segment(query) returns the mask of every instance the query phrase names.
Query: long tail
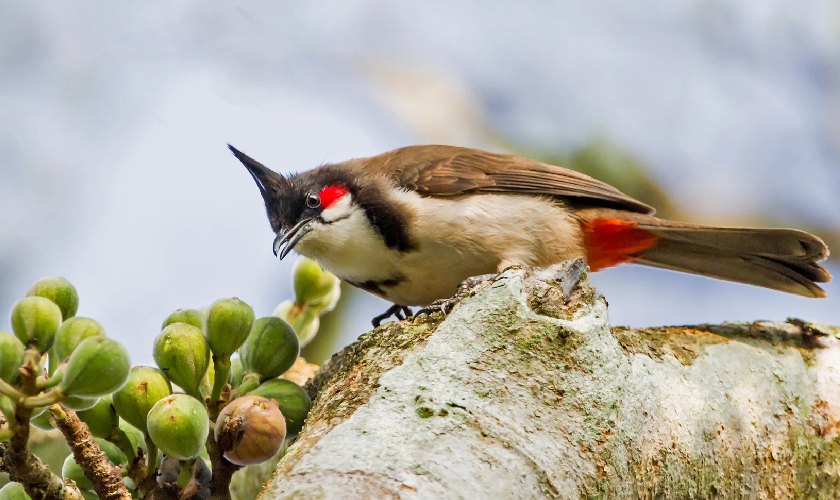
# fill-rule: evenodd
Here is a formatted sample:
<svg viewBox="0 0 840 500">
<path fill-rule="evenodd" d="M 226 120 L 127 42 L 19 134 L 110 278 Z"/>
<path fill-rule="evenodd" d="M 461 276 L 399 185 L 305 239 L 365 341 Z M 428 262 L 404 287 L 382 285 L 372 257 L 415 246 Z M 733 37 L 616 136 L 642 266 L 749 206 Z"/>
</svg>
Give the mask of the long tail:
<svg viewBox="0 0 840 500">
<path fill-rule="evenodd" d="M 653 216 L 614 210 L 596 210 L 581 213 L 588 262 L 593 271 L 627 262 L 696 274 L 769 288 L 809 297 L 827 297 L 825 292 L 817 283 L 830 282 L 831 274 L 817 262 L 828 257 L 829 250 L 821 238 L 800 230 L 716 227 L 688 224 L 659 219 Z"/>
</svg>

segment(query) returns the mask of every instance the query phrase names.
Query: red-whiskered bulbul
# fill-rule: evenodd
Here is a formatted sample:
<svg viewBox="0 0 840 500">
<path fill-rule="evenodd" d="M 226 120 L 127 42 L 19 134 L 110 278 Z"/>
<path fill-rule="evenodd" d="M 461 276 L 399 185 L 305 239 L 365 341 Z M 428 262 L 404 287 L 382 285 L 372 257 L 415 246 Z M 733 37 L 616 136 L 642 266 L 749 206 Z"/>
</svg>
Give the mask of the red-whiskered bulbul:
<svg viewBox="0 0 840 500">
<path fill-rule="evenodd" d="M 343 280 L 394 303 L 388 314 L 453 296 L 461 282 L 473 276 L 495 273 L 513 265 L 544 267 L 573 258 L 584 258 L 592 271 L 628 262 L 669 269 L 770 288 L 809 297 L 825 297 L 825 293 L 816 283 L 830 281 L 830 273 L 817 262 L 828 256 L 828 249 L 820 238 L 800 230 L 714 227 L 658 219 L 651 207 L 583 173 L 525 158 L 445 145 L 428 145 L 401 148 L 375 156 L 322 166 L 302 173 L 284 177 L 230 146 L 231 151 L 246 166 L 260 190 L 275 237 L 273 250 L 282 260 L 292 249 L 314 260 Z"/>
</svg>

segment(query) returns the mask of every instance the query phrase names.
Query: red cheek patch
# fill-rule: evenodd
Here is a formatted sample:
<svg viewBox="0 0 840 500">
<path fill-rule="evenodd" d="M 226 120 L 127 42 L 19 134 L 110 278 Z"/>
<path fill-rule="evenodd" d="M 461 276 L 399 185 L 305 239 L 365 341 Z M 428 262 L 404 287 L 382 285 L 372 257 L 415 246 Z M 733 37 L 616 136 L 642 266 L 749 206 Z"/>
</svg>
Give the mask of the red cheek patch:
<svg viewBox="0 0 840 500">
<path fill-rule="evenodd" d="M 348 193 L 348 191 L 345 187 L 337 185 L 327 185 L 318 193 L 321 201 L 321 205 L 324 209 L 328 208 Z"/>
</svg>

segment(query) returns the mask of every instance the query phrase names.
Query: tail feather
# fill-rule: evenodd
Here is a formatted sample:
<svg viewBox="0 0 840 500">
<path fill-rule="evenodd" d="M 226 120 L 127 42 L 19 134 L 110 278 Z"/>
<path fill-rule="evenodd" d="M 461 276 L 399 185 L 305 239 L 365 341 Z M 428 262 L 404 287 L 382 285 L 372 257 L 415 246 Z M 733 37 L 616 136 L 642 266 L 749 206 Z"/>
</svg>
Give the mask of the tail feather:
<svg viewBox="0 0 840 500">
<path fill-rule="evenodd" d="M 804 231 L 793 229 L 773 229 L 714 227 L 683 224 L 657 219 L 655 224 L 640 223 L 639 227 L 645 229 L 658 236 L 665 237 L 670 240 L 703 246 L 709 246 L 710 240 L 714 241 L 714 248 L 741 253 L 782 258 L 786 260 L 792 259 L 811 262 L 826 258 L 829 250 L 821 239 Z"/>
<path fill-rule="evenodd" d="M 830 281 L 830 276 L 824 268 L 815 263 L 808 264 L 769 258 L 761 255 L 740 253 L 728 250 L 722 251 L 718 249 L 662 239 L 657 246 L 648 250 L 634 262 L 640 264 L 701 275 L 774 289 L 808 297 L 826 297 L 825 291 L 815 283 Z"/>
<path fill-rule="evenodd" d="M 623 260 L 645 265 L 696 274 L 769 288 L 809 297 L 825 297 L 826 293 L 817 283 L 830 282 L 831 274 L 817 262 L 826 258 L 829 252 L 827 246 L 820 238 L 800 230 L 714 227 L 687 224 L 664 220 L 648 215 L 614 211 L 601 211 L 593 218 L 587 218 L 585 228 L 598 227 L 597 221 L 615 218 L 633 223 L 634 230 L 647 232 L 656 238 L 657 243 Z"/>
</svg>

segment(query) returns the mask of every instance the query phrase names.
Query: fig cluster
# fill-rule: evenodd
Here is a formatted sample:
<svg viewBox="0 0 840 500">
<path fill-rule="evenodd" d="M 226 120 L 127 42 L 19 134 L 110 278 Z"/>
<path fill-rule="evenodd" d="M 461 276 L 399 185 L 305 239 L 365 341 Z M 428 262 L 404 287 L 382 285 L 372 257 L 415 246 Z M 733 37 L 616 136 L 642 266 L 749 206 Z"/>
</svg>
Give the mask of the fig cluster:
<svg viewBox="0 0 840 500">
<path fill-rule="evenodd" d="M 114 406 L 121 417 L 145 433 L 153 444 L 167 456 L 182 461 L 192 460 L 207 453 L 208 439 L 215 441 L 215 446 L 229 463 L 240 466 L 261 463 L 276 455 L 286 438 L 299 433 L 311 404 L 308 394 L 298 385 L 281 377 L 299 360 L 300 337 L 288 322 L 276 316 L 256 317 L 251 306 L 236 297 L 214 301 L 206 310 L 184 309 L 175 311 L 164 320 L 153 350 L 156 367 L 134 367 L 125 385 L 113 395 Z M 311 273 L 306 276 L 295 275 L 295 282 L 313 280 L 322 294 L 334 294 L 337 289 L 333 281 L 329 287 L 323 287 L 325 272 Z M 309 290 L 309 300 L 325 300 L 314 291 Z M 330 308 L 321 308 L 321 315 Z"/>
<path fill-rule="evenodd" d="M 15 421 L 15 411 L 22 407 L 35 416 L 48 425 L 48 415 L 44 408 L 59 402 L 68 408 L 80 410 L 92 408 L 103 398 L 121 387 L 129 374 L 130 362 L 126 349 L 118 342 L 108 337 L 103 327 L 94 319 L 76 316 L 79 300 L 75 287 L 64 278 L 47 278 L 36 282 L 25 295 L 12 306 L 10 317 L 12 333 L 0 331 L 0 405 L 8 424 Z"/>
<path fill-rule="evenodd" d="M 53 425 L 48 407 L 59 403 L 66 408 L 78 411 L 78 415 L 101 442 L 101 447 L 119 451 L 118 447 L 105 439 L 130 441 L 122 423 L 111 405 L 111 393 L 121 388 L 128 376 L 131 367 L 128 352 L 119 342 L 108 337 L 102 325 L 93 318 L 77 316 L 79 298 L 76 288 L 65 278 L 45 278 L 32 285 L 27 294 L 12 306 L 9 319 L 12 332 L 0 331 L 0 409 L 5 420 L 0 429 L 0 440 L 10 439 L 20 426 L 34 425 L 48 430 Z M 23 485 L 10 483 L 3 490 L 3 496 L 26 495 Z M 70 456 L 64 467 L 70 472 L 75 464 Z M 121 452 L 122 459 L 115 462 L 126 463 L 126 454 Z M 135 440 L 139 444 L 142 434 Z"/>
<path fill-rule="evenodd" d="M 237 465 L 255 464 L 269 459 L 277 453 L 285 439 L 299 431 L 310 406 L 309 397 L 300 386 L 280 377 L 298 360 L 300 346 L 297 335 L 288 323 L 274 316 L 256 318 L 252 308 L 239 298 L 220 299 L 205 310 L 180 310 L 173 313 L 164 321 L 162 331 L 155 340 L 153 353 L 157 367 L 134 367 L 125 385 L 114 394 L 114 405 L 119 415 L 145 433 L 166 456 L 182 461 L 191 460 L 205 453 L 211 419 L 215 430 L 213 436 L 225 458 Z M 245 412 L 252 418 L 241 418 L 243 402 L 255 398 L 247 393 L 255 391 L 265 392 L 264 407 L 274 410 L 257 419 L 257 411 Z M 276 399 L 268 389 L 276 383 L 288 384 L 287 393 L 276 392 Z M 234 428 L 230 426 L 231 418 L 240 423 Z"/>
<path fill-rule="evenodd" d="M 305 258 L 296 263 L 293 280 L 295 299 L 281 303 L 274 316 L 256 317 L 251 306 L 236 297 L 218 300 L 205 309 L 179 309 L 166 317 L 152 347 L 155 366 L 131 366 L 126 349 L 106 336 L 104 328 L 94 319 L 74 316 L 78 308 L 78 295 L 72 284 L 61 278 L 39 280 L 11 310 L 12 333 L 0 332 L 0 405 L 8 423 L 14 423 L 17 407 L 32 408 L 31 424 L 47 429 L 54 425 L 48 406 L 58 403 L 73 410 L 85 422 L 110 461 L 122 469 L 126 485 L 135 488 L 144 478 L 132 476 L 140 459 L 147 464 L 146 470 L 160 481 L 165 475 L 161 464 L 184 464 L 183 470 L 210 470 L 217 460 L 225 460 L 234 468 L 263 462 L 275 456 L 288 438 L 296 435 L 302 428 L 312 402 L 302 387 L 282 376 L 299 360 L 300 347 L 317 334 L 320 316 L 334 308 L 340 294 L 337 278 Z M 91 483 L 74 457 L 69 456 L 61 472 L 64 479 L 72 479 L 83 493 L 90 493 Z M 0 428 L 0 439 L 8 439 L 12 433 Z"/>
</svg>

